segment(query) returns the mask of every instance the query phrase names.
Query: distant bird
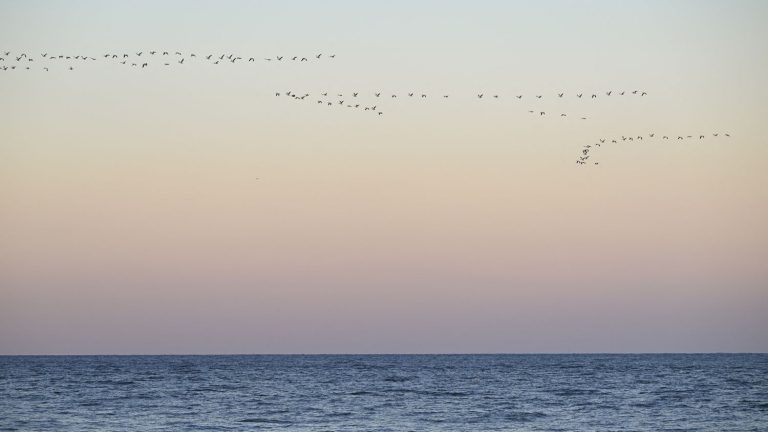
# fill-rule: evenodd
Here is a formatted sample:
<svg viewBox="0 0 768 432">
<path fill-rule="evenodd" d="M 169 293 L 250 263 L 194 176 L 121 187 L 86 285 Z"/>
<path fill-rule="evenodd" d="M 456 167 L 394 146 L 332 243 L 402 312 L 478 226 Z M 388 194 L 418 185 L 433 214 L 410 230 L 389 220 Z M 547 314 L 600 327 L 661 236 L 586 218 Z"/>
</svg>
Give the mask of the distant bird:
<svg viewBox="0 0 768 432">
<path fill-rule="evenodd" d="M 281 61 L 283 58 L 283 56 L 278 56 L 275 58 L 279 61 Z"/>
<path fill-rule="evenodd" d="M 540 112 L 540 116 L 543 115 L 545 115 L 545 113 L 546 112 L 542 111 Z"/>
<path fill-rule="evenodd" d="M 541 95 L 536 95 L 536 98 L 540 99 L 544 96 Z"/>
<path fill-rule="evenodd" d="M 335 58 L 336 56 L 337 55 L 333 54 L 329 56 L 332 58 Z"/>
<path fill-rule="evenodd" d="M 607 93 L 606 91 L 606 95 L 609 96 L 611 95 L 612 91 L 608 91 Z"/>
<path fill-rule="evenodd" d="M 558 93 L 558 97 L 562 98 L 564 95 L 564 93 Z"/>
<path fill-rule="evenodd" d="M 480 99 L 484 98 L 483 97 L 483 94 L 479 94 L 476 96 Z"/>
<path fill-rule="evenodd" d="M 380 97 L 381 93 L 379 92 L 380 93 L 375 93 L 375 97 Z"/>
<path fill-rule="evenodd" d="M 523 96 L 524 95 L 517 95 L 516 98 L 521 99 Z"/>
<path fill-rule="evenodd" d="M 410 97 L 413 97 L 414 93 L 408 93 L 409 98 Z"/>
<path fill-rule="evenodd" d="M 584 95 L 582 94 L 577 94 L 577 97 L 580 98 Z"/>
</svg>

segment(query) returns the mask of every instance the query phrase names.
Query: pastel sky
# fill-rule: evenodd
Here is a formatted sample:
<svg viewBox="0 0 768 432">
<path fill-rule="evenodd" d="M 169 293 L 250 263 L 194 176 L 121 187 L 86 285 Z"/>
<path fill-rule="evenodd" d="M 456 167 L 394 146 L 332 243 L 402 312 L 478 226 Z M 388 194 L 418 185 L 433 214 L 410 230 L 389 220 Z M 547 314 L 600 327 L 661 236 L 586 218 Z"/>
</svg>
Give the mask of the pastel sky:
<svg viewBox="0 0 768 432">
<path fill-rule="evenodd" d="M 0 354 L 622 352 L 768 352 L 768 25 L 768 3 L 761 1 L 585 1 L 581 2 L 445 1 L 0 1 L 0 51 L 81 54 L 159 50 L 205 53 L 241 53 L 258 58 L 335 52 L 335 60 L 300 63 L 261 62 L 222 68 L 199 64 L 140 70 L 99 62 L 73 70 L 0 72 Z M 380 100 L 381 117 L 273 96 L 289 90 L 300 93 L 430 93 L 429 101 Z M 574 164 L 583 146 L 605 137 L 652 134 L 707 136 L 705 140 L 647 140 L 602 146 L 598 166 Z M 517 101 L 515 95 L 554 94 L 601 93 L 597 100 Z M 602 97 L 602 91 L 644 89 L 646 97 Z M 533 108 L 571 112 L 568 118 L 530 115 Z M 476 93 L 500 94 L 499 100 L 477 99 Z"/>
</svg>

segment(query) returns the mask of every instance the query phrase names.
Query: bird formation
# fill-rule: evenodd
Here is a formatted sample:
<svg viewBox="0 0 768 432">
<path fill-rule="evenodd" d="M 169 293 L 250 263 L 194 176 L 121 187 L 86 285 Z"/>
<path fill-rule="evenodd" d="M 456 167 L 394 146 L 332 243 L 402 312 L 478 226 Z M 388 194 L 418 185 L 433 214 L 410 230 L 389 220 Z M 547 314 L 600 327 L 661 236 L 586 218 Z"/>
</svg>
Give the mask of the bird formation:
<svg viewBox="0 0 768 432">
<path fill-rule="evenodd" d="M 317 53 L 308 55 L 277 55 L 269 57 L 243 55 L 232 53 L 200 53 L 165 50 L 145 50 L 136 52 L 109 52 L 94 56 L 86 54 L 57 54 L 45 52 L 34 54 L 23 52 L 0 51 L 0 72 L 37 69 L 48 72 L 55 66 L 71 71 L 83 64 L 98 62 L 123 65 L 133 68 L 142 69 L 154 66 L 184 66 L 192 64 L 225 65 L 260 63 L 305 63 L 336 59 L 336 54 Z M 624 90 L 609 89 L 597 92 L 573 92 L 557 91 L 549 93 L 509 94 L 478 92 L 471 95 L 454 95 L 446 93 L 435 94 L 413 90 L 400 93 L 387 93 L 376 91 L 363 93 L 359 91 L 343 92 L 298 93 L 291 91 L 276 91 L 275 96 L 284 96 L 296 101 L 314 101 L 316 105 L 327 107 L 338 107 L 364 111 L 380 116 L 384 114 L 382 107 L 396 101 L 412 99 L 424 102 L 434 100 L 446 100 L 450 98 L 472 99 L 481 102 L 505 99 L 523 103 L 529 101 L 538 105 L 526 107 L 528 114 L 538 117 L 584 120 L 590 118 L 584 115 L 573 115 L 554 108 L 545 110 L 539 104 L 545 101 L 556 101 L 575 100 L 593 103 L 607 98 L 646 97 L 648 92 L 640 89 Z M 580 165 L 599 164 L 593 157 L 595 150 L 605 144 L 653 139 L 670 140 L 703 140 L 709 135 L 659 135 L 651 133 L 646 135 L 600 138 L 598 142 L 583 147 L 576 163 Z M 711 137 L 730 137 L 730 133 L 712 133 Z"/>
<path fill-rule="evenodd" d="M 48 72 L 51 66 L 62 66 L 69 70 L 73 70 L 81 64 L 99 61 L 113 63 L 141 69 L 157 65 L 165 67 L 176 65 L 183 65 L 195 62 L 216 65 L 264 62 L 310 62 L 336 58 L 336 54 L 327 55 L 320 53 L 302 56 L 296 55 L 283 55 L 265 58 L 257 56 L 240 55 L 232 53 L 200 53 L 173 51 L 148 50 L 135 52 L 106 53 L 94 56 L 83 54 L 55 54 L 46 52 L 37 54 L 19 53 L 0 51 L 0 71 L 29 70 L 36 68 Z"/>
<path fill-rule="evenodd" d="M 681 141 L 690 140 L 703 140 L 707 138 L 731 138 L 730 133 L 715 132 L 710 134 L 682 135 L 660 135 L 656 133 L 649 133 L 646 135 L 623 135 L 619 137 L 607 137 L 599 138 L 595 143 L 584 145 L 581 150 L 576 163 L 580 165 L 599 165 L 599 162 L 595 161 L 593 157 L 596 150 L 606 144 L 610 145 L 625 142 L 631 142 L 649 140 L 668 140 Z"/>
<path fill-rule="evenodd" d="M 411 99 L 423 102 L 434 100 L 444 100 L 454 97 L 453 95 L 444 93 L 433 94 L 424 92 L 410 91 L 399 93 L 385 93 L 381 91 L 365 92 L 356 91 L 342 92 L 336 92 L 322 91 L 316 94 L 306 93 L 298 93 L 290 91 L 275 91 L 275 97 L 284 96 L 291 97 L 297 101 L 306 101 L 315 100 L 317 105 L 330 106 L 337 106 L 375 111 L 381 116 L 382 111 L 376 111 L 377 106 L 404 99 Z M 499 94 L 476 93 L 472 95 L 462 95 L 464 100 L 472 98 L 480 102 L 509 98 L 514 101 L 529 101 L 538 102 L 546 99 L 558 101 L 567 97 L 565 92 L 556 92 L 551 94 L 515 94 L 507 96 Z M 568 96 L 578 99 L 594 101 L 600 97 L 616 97 L 636 95 L 641 97 L 646 96 L 647 92 L 639 90 L 614 92 L 610 90 L 603 92 L 591 93 L 589 97 L 584 98 L 585 93 L 572 93 Z M 542 110 L 540 107 L 536 109 L 529 109 L 528 113 L 541 117 L 546 116 L 558 118 L 573 118 L 587 121 L 588 117 L 581 115 L 570 116 L 561 110 L 553 111 Z"/>
</svg>

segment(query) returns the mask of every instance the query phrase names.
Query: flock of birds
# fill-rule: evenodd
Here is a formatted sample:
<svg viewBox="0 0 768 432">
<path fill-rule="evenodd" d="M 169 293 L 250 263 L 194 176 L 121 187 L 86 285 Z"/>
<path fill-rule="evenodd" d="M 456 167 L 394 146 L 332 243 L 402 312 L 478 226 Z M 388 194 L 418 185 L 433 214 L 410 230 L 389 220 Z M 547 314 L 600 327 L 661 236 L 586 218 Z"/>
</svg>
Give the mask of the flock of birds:
<svg viewBox="0 0 768 432">
<path fill-rule="evenodd" d="M 354 108 L 373 112 L 379 115 L 383 114 L 379 107 L 382 102 L 403 99 L 427 100 L 431 99 L 444 100 L 450 98 L 450 94 L 443 93 L 435 95 L 422 92 L 410 91 L 403 93 L 391 93 L 385 94 L 381 91 L 362 93 L 358 91 L 339 93 L 324 91 L 316 94 L 306 93 L 299 93 L 289 90 L 284 92 L 278 91 L 274 93 L 276 97 L 282 96 L 291 98 L 296 101 L 314 101 L 321 106 Z M 576 92 L 569 94 L 558 92 L 551 94 L 515 94 L 509 97 L 513 100 L 522 101 L 564 100 L 567 98 L 588 101 L 608 97 L 637 96 L 642 97 L 647 96 L 647 92 L 642 90 L 622 91 L 609 90 L 604 92 L 592 93 Z M 560 111 L 554 113 L 539 109 L 529 109 L 527 113 L 540 116 L 568 117 L 568 114 Z M 476 93 L 473 97 L 479 101 L 488 100 L 496 100 L 508 97 L 498 94 Z M 577 116 L 581 120 L 588 120 L 587 116 Z"/>
<path fill-rule="evenodd" d="M 578 158 L 575 162 L 580 165 L 586 165 L 591 163 L 593 165 L 599 165 L 599 162 L 593 160 L 589 161 L 590 157 L 592 157 L 597 149 L 602 147 L 605 144 L 617 144 L 623 142 L 629 142 L 649 140 L 673 140 L 677 141 L 682 140 L 703 140 L 707 138 L 706 134 L 690 135 L 659 135 L 655 133 L 648 133 L 647 135 L 627 136 L 623 135 L 619 137 L 607 137 L 599 138 L 598 141 L 591 144 L 584 145 Z M 730 133 L 715 132 L 710 134 L 712 138 L 731 138 Z"/>
<path fill-rule="evenodd" d="M 308 55 L 279 55 L 271 57 L 246 56 L 233 53 L 201 53 L 174 51 L 147 50 L 136 52 L 110 52 L 95 56 L 80 54 L 73 55 L 55 54 L 45 52 L 35 55 L 24 52 L 14 53 L 10 51 L 0 51 L 0 71 L 5 72 L 10 71 L 38 69 L 47 72 L 53 67 L 63 67 L 71 71 L 81 64 L 99 61 L 133 68 L 142 69 L 155 65 L 165 67 L 195 63 L 218 65 L 265 62 L 291 62 L 302 63 L 336 59 L 336 54 L 317 53 Z M 284 96 L 297 101 L 314 101 L 318 106 L 333 107 L 342 107 L 364 111 L 380 116 L 384 114 L 381 106 L 399 99 L 430 100 L 444 100 L 454 96 L 446 93 L 435 94 L 413 91 L 385 94 L 381 91 L 363 93 L 354 91 L 344 93 L 323 91 L 314 95 L 307 93 L 297 93 L 290 90 L 274 92 L 276 97 Z M 470 96 L 463 94 L 463 98 L 473 98 L 479 101 L 495 100 L 508 98 L 514 101 L 577 100 L 592 101 L 608 98 L 635 97 L 641 98 L 649 95 L 645 90 L 607 90 L 593 93 L 577 92 L 570 93 L 558 92 L 543 94 L 521 94 L 503 95 L 496 93 L 479 92 Z M 622 142 L 658 139 L 665 140 L 704 140 L 708 135 L 660 135 L 650 133 L 645 135 L 600 138 L 597 142 L 583 146 L 576 163 L 580 165 L 600 165 L 593 157 L 595 150 L 605 144 L 614 144 Z M 539 117 L 574 118 L 587 121 L 588 117 L 583 115 L 571 116 L 561 111 L 544 110 L 539 107 L 528 106 L 528 114 Z M 730 133 L 712 133 L 712 137 L 730 137 Z"/>
<path fill-rule="evenodd" d="M 62 66 L 71 71 L 80 64 L 98 61 L 104 61 L 141 69 L 159 64 L 165 67 L 176 65 L 183 65 L 192 62 L 202 62 L 213 65 L 226 64 L 266 62 L 296 62 L 301 63 L 335 58 L 337 54 L 328 54 L 318 53 L 304 56 L 296 55 L 283 55 L 265 58 L 249 56 L 244 56 L 232 53 L 206 54 L 197 54 L 192 52 L 148 50 L 128 53 L 106 53 L 95 56 L 80 54 L 61 54 L 41 53 L 37 55 L 29 54 L 24 52 L 16 53 L 5 51 L 0 52 L 0 71 L 31 70 L 35 68 L 48 72 L 52 66 Z"/>
</svg>

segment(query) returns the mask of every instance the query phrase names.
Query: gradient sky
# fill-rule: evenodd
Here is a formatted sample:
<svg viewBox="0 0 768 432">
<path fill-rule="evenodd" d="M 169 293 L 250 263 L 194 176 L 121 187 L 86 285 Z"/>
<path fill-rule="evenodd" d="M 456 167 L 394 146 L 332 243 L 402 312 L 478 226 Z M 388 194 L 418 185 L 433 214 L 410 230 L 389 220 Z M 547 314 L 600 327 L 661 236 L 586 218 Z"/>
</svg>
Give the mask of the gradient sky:
<svg viewBox="0 0 768 432">
<path fill-rule="evenodd" d="M 396 1 L 384 2 L 94 1 L 0 1 L 0 50 L 97 54 L 149 50 L 244 53 L 258 58 L 335 52 L 335 61 L 294 64 L 263 63 L 225 69 L 202 66 L 139 70 L 99 63 L 73 71 L 0 73 L 0 354 L 261 353 L 614 352 L 768 351 L 768 82 L 768 3 L 761 1 L 536 2 Z M 421 104 L 385 101 L 381 117 L 299 104 L 273 93 L 288 90 L 299 92 L 446 92 L 452 99 Z M 564 103 L 564 108 L 590 116 L 586 122 L 534 117 L 511 94 L 646 89 L 648 97 Z M 599 167 L 573 164 L 581 146 L 604 136 L 650 134 L 732 133 L 730 140 L 647 142 L 602 147 Z M 480 103 L 474 93 L 499 93 L 508 98 Z"/>
</svg>

